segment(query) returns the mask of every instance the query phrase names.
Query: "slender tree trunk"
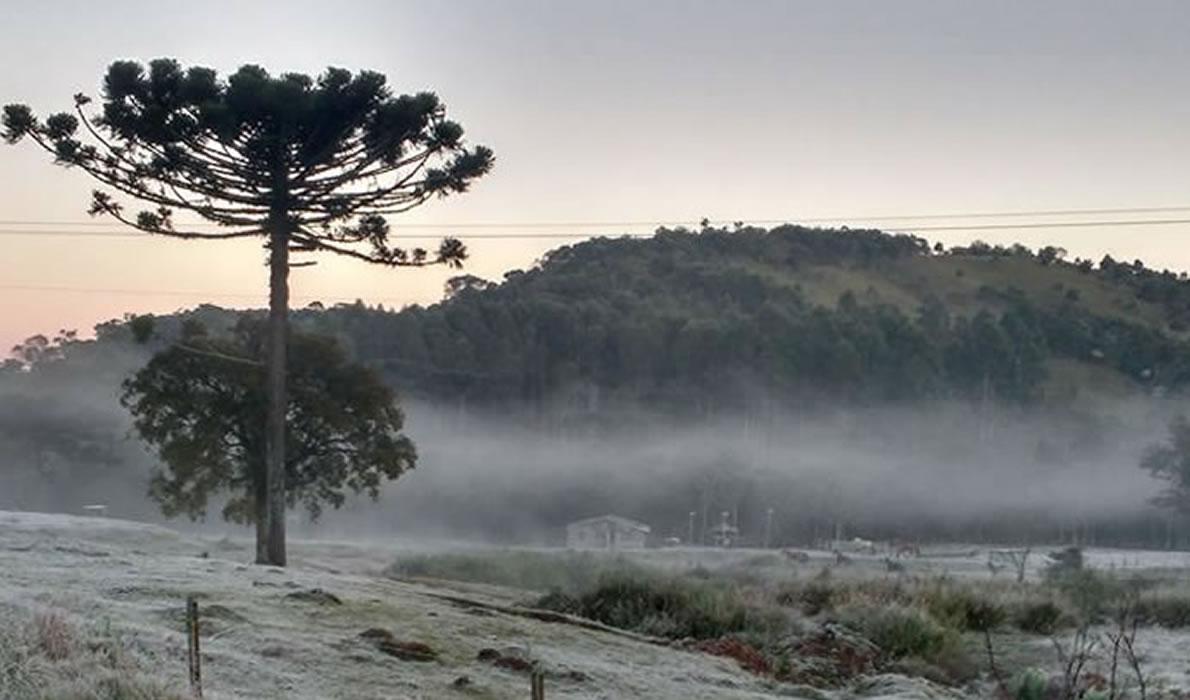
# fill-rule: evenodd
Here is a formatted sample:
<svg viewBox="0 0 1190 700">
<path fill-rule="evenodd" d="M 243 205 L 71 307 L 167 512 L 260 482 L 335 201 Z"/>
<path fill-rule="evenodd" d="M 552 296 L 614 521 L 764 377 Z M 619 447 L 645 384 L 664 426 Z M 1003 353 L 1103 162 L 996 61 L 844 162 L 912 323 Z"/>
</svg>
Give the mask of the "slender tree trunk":
<svg viewBox="0 0 1190 700">
<path fill-rule="evenodd" d="M 267 350 L 267 395 L 266 498 L 267 550 L 265 560 L 257 562 L 280 566 L 286 566 L 286 523 L 285 448 L 287 401 L 288 288 L 289 261 L 288 256 L 288 220 L 286 208 L 287 193 L 283 174 L 275 193 L 276 199 L 270 219 L 270 295 Z"/>
<path fill-rule="evenodd" d="M 268 562 L 268 505 L 266 475 L 265 473 L 266 465 L 261 464 L 257 465 L 259 470 L 254 476 L 252 486 L 252 494 L 254 509 L 253 513 L 254 517 L 256 540 L 256 562 L 262 564 Z"/>
</svg>

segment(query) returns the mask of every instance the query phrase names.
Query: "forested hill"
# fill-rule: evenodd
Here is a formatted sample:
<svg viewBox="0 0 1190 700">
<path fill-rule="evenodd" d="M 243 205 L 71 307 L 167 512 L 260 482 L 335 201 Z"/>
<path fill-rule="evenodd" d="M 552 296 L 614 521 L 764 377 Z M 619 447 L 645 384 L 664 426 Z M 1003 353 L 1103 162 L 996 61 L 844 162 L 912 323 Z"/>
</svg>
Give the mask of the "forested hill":
<svg viewBox="0 0 1190 700">
<path fill-rule="evenodd" d="M 785 226 L 770 230 L 662 230 L 650 238 L 600 238 L 553 250 L 530 270 L 510 272 L 499 284 L 467 275 L 450 280 L 443 303 L 394 311 L 359 304 L 308 308 L 294 313 L 300 326 L 337 335 L 364 361 L 379 365 L 404 395 L 475 407 L 498 404 L 583 416 L 632 405 L 663 413 L 710 416 L 766 401 L 785 408 L 894 402 L 939 398 L 1018 404 L 1064 402 L 1092 393 L 1109 396 L 1178 393 L 1190 385 L 1190 284 L 1183 275 L 1151 270 L 1139 262 L 1065 260 L 1061 249 L 1001 248 L 978 244 L 943 251 L 916 237 L 869 230 L 830 230 Z M 31 351 L 72 356 L 93 380 L 108 374 L 113 386 L 152 349 L 135 346 L 122 322 L 101 325 L 97 343 L 71 340 Z M 212 306 L 185 313 L 216 327 L 230 324 L 233 314 Z M 181 319 L 164 317 L 157 324 L 167 334 Z"/>
<path fill-rule="evenodd" d="M 623 400 L 681 412 L 714 413 L 762 397 L 797 407 L 837 401 L 871 403 L 940 397 L 1003 402 L 1065 401 L 1081 393 L 1178 393 L 1190 383 L 1190 285 L 1183 275 L 1151 270 L 1139 262 L 1065 260 L 1062 249 L 1001 248 L 980 244 L 948 250 L 930 247 L 924 239 L 869 230 L 827 230 L 785 226 L 769 230 L 662 230 L 649 239 L 602 238 L 552 250 L 532 270 L 511 272 L 499 284 L 464 275 L 450 282 L 443 303 L 391 312 L 358 304 L 298 313 L 301 322 L 344 337 L 362 360 L 379 363 L 406 394 L 478 403 L 515 401 L 590 412 Z"/>
</svg>

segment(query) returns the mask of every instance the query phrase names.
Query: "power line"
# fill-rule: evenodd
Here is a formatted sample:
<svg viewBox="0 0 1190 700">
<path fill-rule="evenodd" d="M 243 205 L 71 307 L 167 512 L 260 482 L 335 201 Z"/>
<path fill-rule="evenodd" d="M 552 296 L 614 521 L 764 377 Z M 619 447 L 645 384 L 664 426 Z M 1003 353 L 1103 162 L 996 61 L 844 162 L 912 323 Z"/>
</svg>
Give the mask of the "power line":
<svg viewBox="0 0 1190 700">
<path fill-rule="evenodd" d="M 253 299 L 263 302 L 267 297 L 267 292 L 254 293 L 242 292 L 227 292 L 192 290 L 146 289 L 108 288 L 97 288 L 48 285 L 18 285 L 2 284 L 0 290 L 8 291 L 34 291 L 80 293 L 97 293 L 141 296 L 145 295 L 187 297 L 209 297 L 233 299 Z M 345 295 L 328 296 L 309 294 L 295 294 L 290 298 L 338 302 L 343 301 L 350 302 L 366 298 L 372 301 L 381 301 L 393 303 L 407 303 L 407 301 L 394 298 L 372 297 L 368 293 L 355 296 Z"/>
<path fill-rule="evenodd" d="M 777 224 L 790 222 L 819 223 L 854 221 L 870 222 L 957 219 L 1013 218 L 1029 216 L 1078 216 L 1169 213 L 1190 211 L 1190 205 L 1175 206 L 1065 209 L 1049 209 L 908 214 L 850 216 L 798 217 L 751 219 L 709 219 L 710 224 L 730 224 L 738 221 L 754 224 Z M 400 223 L 397 228 L 418 229 L 595 228 L 699 225 L 702 219 L 666 219 L 590 221 L 592 220 L 565 221 L 418 223 Z M 50 226 L 111 227 L 111 222 L 98 221 L 11 220 L 0 220 L 0 226 Z M 188 226 L 223 228 L 213 222 L 194 222 Z M 116 229 L 114 233 L 125 233 L 127 229 Z"/>
<path fill-rule="evenodd" d="M 909 233 L 926 232 L 946 232 L 992 230 L 1015 230 L 1096 227 L 1131 226 L 1158 226 L 1190 224 L 1190 218 L 1180 218 L 1176 219 L 1114 220 L 1105 220 L 1074 222 L 1031 222 L 1016 224 L 986 224 L 910 227 L 902 229 L 888 229 L 893 232 L 905 232 Z"/>
<path fill-rule="evenodd" d="M 170 240 L 168 236 L 124 231 L 101 231 L 7 230 L 0 229 L 0 235 L 39 237 L 65 237 L 69 238 L 82 237 L 145 240 Z M 468 240 L 547 239 L 578 239 L 591 237 L 596 234 L 584 233 L 525 234 L 469 234 L 454 235 L 453 237 Z M 443 235 L 419 234 L 415 235 L 402 235 L 398 233 L 391 237 L 398 240 L 441 240 Z M 647 237 L 653 234 L 649 233 L 635 233 L 613 234 L 616 236 Z"/>
<path fill-rule="evenodd" d="M 159 296 L 204 297 L 239 299 L 263 299 L 263 293 L 236 292 L 217 292 L 192 290 L 93 288 L 47 285 L 22 285 L 0 284 L 0 290 L 17 291 L 34 291 L 139 295 L 150 294 Z M 1048 222 L 1036 223 L 938 226 L 919 227 L 904 230 L 908 232 L 971 231 L 1004 229 L 1009 230 L 1055 228 L 1190 224 L 1190 218 L 1184 219 L 1115 220 L 1077 222 Z M 318 295 L 298 295 L 292 297 L 300 299 L 335 301 L 352 301 L 363 298 L 394 303 L 405 303 L 394 298 L 377 298 L 366 294 L 329 297 Z M 476 238 L 543 238 L 582 237 L 581 234 L 500 234 L 492 236 L 480 236 Z M 54 235 L 74 235 L 64 232 L 59 232 Z M 0 235 L 11 233 L 0 230 Z M 638 237 L 651 234 L 638 234 Z"/>
<path fill-rule="evenodd" d="M 1165 226 L 1190 224 L 1190 218 L 1168 218 L 1164 219 L 1122 219 L 1056 222 L 1052 221 L 1011 223 L 1005 224 L 958 224 L 915 226 L 885 226 L 886 231 L 908 233 L 1051 229 L 1119 227 L 1128 226 Z M 142 240 L 168 238 L 145 233 L 49 230 L 0 230 L 0 236 L 61 237 L 89 237 Z M 454 237 L 470 241 L 491 240 L 563 240 L 591 238 L 591 233 L 497 233 L 493 234 L 462 234 Z M 405 235 L 395 234 L 394 240 L 440 240 L 440 235 Z M 652 233 L 609 233 L 607 237 L 650 237 Z M 751 224 L 764 223 L 776 223 L 778 220 L 767 221 L 756 220 L 741 223 Z M 811 220 L 804 220 L 800 222 L 780 222 L 793 224 L 807 223 Z"/>
</svg>

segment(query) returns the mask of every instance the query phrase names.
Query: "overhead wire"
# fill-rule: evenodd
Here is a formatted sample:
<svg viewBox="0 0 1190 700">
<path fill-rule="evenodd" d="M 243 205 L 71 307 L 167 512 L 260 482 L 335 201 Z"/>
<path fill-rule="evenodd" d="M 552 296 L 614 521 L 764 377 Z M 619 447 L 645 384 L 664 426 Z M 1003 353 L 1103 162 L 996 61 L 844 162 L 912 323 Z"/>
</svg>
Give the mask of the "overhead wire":
<svg viewBox="0 0 1190 700">
<path fill-rule="evenodd" d="M 737 221 L 752 224 L 777 224 L 790 222 L 811 223 L 825 223 L 845 221 L 868 222 L 953 219 L 987 219 L 1035 216 L 1085 216 L 1190 212 L 1190 205 L 1166 206 L 1094 208 L 1038 209 L 1024 210 L 872 215 L 844 215 L 807 217 L 794 215 L 780 218 L 737 219 L 727 218 L 706 219 L 712 224 L 731 224 Z M 464 229 L 629 227 L 699 225 L 704 219 L 658 218 L 657 219 L 611 220 L 471 222 L 412 222 L 399 224 L 402 229 Z M 0 220 L 0 226 L 52 226 L 111 227 L 111 222 L 88 220 Z M 196 222 L 191 226 L 218 227 L 214 222 Z"/>
<path fill-rule="evenodd" d="M 966 219 L 999 219 L 1019 217 L 1085 216 L 1114 214 L 1167 213 L 1190 211 L 1190 206 L 1130 207 L 1087 209 L 1041 209 L 1017 211 L 846 217 L 795 218 L 781 219 L 672 221 L 476 222 L 403 224 L 402 228 L 423 229 L 443 229 L 564 228 L 701 225 L 712 223 L 752 225 L 786 223 L 836 223 L 855 222 Z M 1190 218 L 1176 218 L 1098 219 L 1072 221 L 1030 221 L 1006 223 L 964 223 L 881 227 L 894 233 L 967 232 L 985 231 L 1190 225 Z M 145 240 L 168 237 L 123 230 L 84 230 L 5 228 L 11 226 L 80 226 L 111 225 L 92 222 L 17 220 L 0 220 L 0 236 L 71 237 L 94 237 Z M 261 294 L 233 292 L 211 292 L 196 290 L 96 288 L 50 285 L 0 284 L 0 290 L 114 294 L 257 299 Z M 591 238 L 592 233 L 514 233 L 454 234 L 460 238 L 474 241 L 489 240 L 567 240 Z M 295 298 L 335 301 L 366 297 L 374 301 L 400 302 L 394 299 L 382 299 L 365 294 L 355 298 L 338 294 L 330 298 L 318 295 L 295 295 Z M 403 235 L 398 233 L 393 237 L 403 240 L 438 239 L 442 236 L 425 234 Z M 611 236 L 648 237 L 652 233 L 624 233 Z"/>
<path fill-rule="evenodd" d="M 1014 223 L 954 224 L 911 226 L 882 226 L 886 231 L 897 233 L 949 232 L 1120 227 L 1188 225 L 1190 222 L 1189 218 L 1138 219 L 1105 219 L 1078 221 L 1035 221 Z M 451 234 L 453 237 L 468 240 L 570 240 L 598 237 L 647 237 L 653 234 L 624 232 L 594 235 L 588 232 L 569 232 L 565 233 L 519 233 Z M 10 229 L 0 228 L 0 236 L 52 237 L 87 237 L 142 240 L 169 239 L 168 235 L 158 235 L 126 231 L 89 231 Z M 418 234 L 408 235 L 395 232 L 392 238 L 402 240 L 439 240 L 443 235 Z M 744 225 L 775 222 L 754 220 L 735 222 Z M 780 222 L 794 225 L 808 223 L 809 220 L 789 220 Z M 842 224 L 859 219 L 830 220 Z M 558 224 L 558 229 L 580 224 Z"/>
</svg>

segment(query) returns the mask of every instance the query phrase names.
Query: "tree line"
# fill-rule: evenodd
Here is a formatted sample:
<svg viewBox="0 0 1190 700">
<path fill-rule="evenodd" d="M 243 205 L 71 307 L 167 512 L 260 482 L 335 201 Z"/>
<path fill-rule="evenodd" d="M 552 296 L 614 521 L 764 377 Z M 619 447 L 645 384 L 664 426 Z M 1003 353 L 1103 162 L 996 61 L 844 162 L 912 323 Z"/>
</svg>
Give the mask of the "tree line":
<svg viewBox="0 0 1190 700">
<path fill-rule="evenodd" d="M 937 255 L 922 238 L 863 230 L 824 230 L 787 226 L 769 230 L 663 230 L 651 239 L 599 239 L 551 251 L 533 270 L 512 272 L 499 284 L 467 276 L 450 280 L 443 303 L 394 311 L 358 303 L 296 313 L 303 326 L 341 337 L 361 360 L 379 365 L 392 383 L 415 395 L 457 401 L 545 405 L 561 396 L 590 413 L 619 400 L 642 403 L 676 412 L 712 413 L 736 408 L 758 390 L 792 403 L 915 401 L 934 398 L 1030 403 L 1045 399 L 1049 360 L 1066 357 L 1121 373 L 1142 390 L 1177 392 L 1190 381 L 1190 346 L 1174 333 L 1089 309 L 1072 294 L 1057 306 L 1042 304 L 1014 288 L 981 287 L 978 307 L 961 310 L 930 296 L 911 311 L 860 291 L 843 292 L 833 304 L 816 303 L 798 281 L 798 271 L 812 265 L 839 265 L 862 271 L 902 257 Z M 1042 265 L 1067 263 L 1030 253 Z M 1117 275 L 1111 267 L 1093 274 Z M 944 253 L 971 256 L 968 249 Z"/>
</svg>

